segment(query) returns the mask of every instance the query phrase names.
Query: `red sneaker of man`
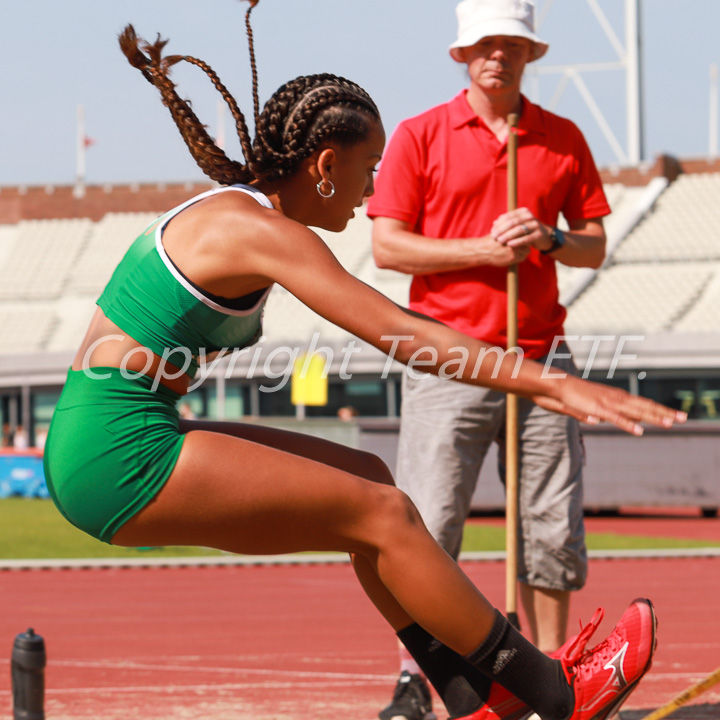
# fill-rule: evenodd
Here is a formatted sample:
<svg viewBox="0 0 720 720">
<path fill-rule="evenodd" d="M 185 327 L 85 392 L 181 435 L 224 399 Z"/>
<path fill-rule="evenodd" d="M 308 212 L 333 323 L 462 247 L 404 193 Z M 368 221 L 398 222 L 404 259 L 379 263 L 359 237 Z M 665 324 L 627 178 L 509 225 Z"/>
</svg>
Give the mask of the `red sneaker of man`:
<svg viewBox="0 0 720 720">
<path fill-rule="evenodd" d="M 575 709 L 570 720 L 605 720 L 614 715 L 650 667 L 657 644 L 656 634 L 657 622 L 652 604 L 649 600 L 641 598 L 633 601 L 607 639 L 585 653 L 576 646 L 569 647 L 561 660 L 566 676 L 575 693 Z"/>
</svg>

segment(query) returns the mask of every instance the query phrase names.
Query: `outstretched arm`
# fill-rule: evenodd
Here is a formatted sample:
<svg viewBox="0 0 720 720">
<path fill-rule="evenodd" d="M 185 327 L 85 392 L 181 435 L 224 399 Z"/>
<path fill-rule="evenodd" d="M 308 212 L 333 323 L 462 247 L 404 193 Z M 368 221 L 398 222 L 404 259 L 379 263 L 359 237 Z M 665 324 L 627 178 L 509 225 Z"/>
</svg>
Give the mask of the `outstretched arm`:
<svg viewBox="0 0 720 720">
<path fill-rule="evenodd" d="M 560 378 L 554 373 L 546 373 L 543 365 L 529 360 L 518 361 L 518 356 L 474 339 L 418 314 L 404 311 L 384 296 L 347 273 L 316 234 L 280 216 L 270 220 L 267 230 L 274 240 L 264 245 L 265 250 L 257 260 L 265 272 L 317 313 L 401 362 L 412 366 L 417 370 L 438 375 L 451 372 L 453 379 L 527 397 L 547 408 L 592 423 L 607 421 L 629 433 L 642 434 L 641 421 L 666 427 L 683 420 L 682 414 L 651 401 L 614 388 L 568 376 Z"/>
</svg>

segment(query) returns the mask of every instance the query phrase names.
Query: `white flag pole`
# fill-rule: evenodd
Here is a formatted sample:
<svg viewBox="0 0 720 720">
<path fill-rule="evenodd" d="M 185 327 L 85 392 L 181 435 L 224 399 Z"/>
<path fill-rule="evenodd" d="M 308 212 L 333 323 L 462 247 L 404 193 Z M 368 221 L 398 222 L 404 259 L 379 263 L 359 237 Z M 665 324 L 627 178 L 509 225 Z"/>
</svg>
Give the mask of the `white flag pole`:
<svg viewBox="0 0 720 720">
<path fill-rule="evenodd" d="M 78 103 L 76 114 L 76 178 L 74 192 L 74 197 L 79 198 L 85 197 L 86 153 L 85 111 L 84 105 Z"/>
</svg>

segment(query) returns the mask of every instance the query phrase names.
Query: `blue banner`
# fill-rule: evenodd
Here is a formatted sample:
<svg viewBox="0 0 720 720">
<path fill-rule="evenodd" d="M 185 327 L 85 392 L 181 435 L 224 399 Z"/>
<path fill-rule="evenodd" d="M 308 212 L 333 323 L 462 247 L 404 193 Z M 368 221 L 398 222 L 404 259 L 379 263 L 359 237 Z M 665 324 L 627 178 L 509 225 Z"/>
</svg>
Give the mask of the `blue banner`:
<svg viewBox="0 0 720 720">
<path fill-rule="evenodd" d="M 42 453 L 30 450 L 26 452 L 20 451 L 0 451 L 0 498 L 12 497 L 45 498 L 49 497 L 44 475 Z"/>
</svg>

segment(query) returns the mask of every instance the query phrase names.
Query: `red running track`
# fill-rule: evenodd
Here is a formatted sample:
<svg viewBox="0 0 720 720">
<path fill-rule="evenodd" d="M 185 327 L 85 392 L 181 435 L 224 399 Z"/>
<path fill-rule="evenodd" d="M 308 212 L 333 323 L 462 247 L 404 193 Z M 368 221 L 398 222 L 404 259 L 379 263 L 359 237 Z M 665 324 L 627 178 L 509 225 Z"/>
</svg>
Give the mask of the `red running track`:
<svg viewBox="0 0 720 720">
<path fill-rule="evenodd" d="M 361 591 L 348 564 L 329 565 L 79 570 L 12 570 L 0 572 L 0 641 L 6 649 L 0 673 L 0 717 L 11 717 L 9 658 L 14 636 L 31 626 L 45 638 L 48 654 L 46 709 L 48 720 L 155 718 L 160 720 L 239 719 L 334 720 L 345 715 L 357 720 L 372 720 L 389 698 L 398 668 L 394 637 Z M 633 597 L 648 596 L 655 602 L 660 622 L 659 645 L 653 668 L 623 708 L 624 720 L 637 720 L 720 666 L 720 634 L 716 617 L 720 595 L 720 557 L 709 558 L 592 560 L 589 586 L 574 597 L 571 616 L 587 621 L 599 604 L 606 608 L 606 618 L 595 637 L 602 640 Z M 499 562 L 464 562 L 463 568 L 494 604 L 503 608 L 504 564 Z M 720 686 L 715 687 L 675 716 L 697 720 L 720 717 Z M 438 706 L 439 718 L 447 716 Z"/>
</svg>

